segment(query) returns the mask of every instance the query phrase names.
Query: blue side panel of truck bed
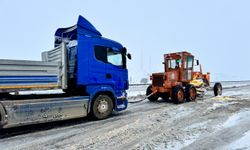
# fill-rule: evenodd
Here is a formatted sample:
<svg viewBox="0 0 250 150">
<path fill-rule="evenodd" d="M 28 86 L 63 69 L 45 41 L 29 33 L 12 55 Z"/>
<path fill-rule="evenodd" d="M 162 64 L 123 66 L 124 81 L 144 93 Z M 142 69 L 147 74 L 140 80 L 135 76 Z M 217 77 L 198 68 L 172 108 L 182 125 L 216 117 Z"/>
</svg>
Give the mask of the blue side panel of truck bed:
<svg viewBox="0 0 250 150">
<path fill-rule="evenodd" d="M 19 85 L 17 84 L 25 85 L 23 84 L 27 85 L 32 84 L 30 85 L 39 84 L 57 84 L 58 79 L 57 76 L 0 76 L 0 86 L 3 85 Z"/>
</svg>

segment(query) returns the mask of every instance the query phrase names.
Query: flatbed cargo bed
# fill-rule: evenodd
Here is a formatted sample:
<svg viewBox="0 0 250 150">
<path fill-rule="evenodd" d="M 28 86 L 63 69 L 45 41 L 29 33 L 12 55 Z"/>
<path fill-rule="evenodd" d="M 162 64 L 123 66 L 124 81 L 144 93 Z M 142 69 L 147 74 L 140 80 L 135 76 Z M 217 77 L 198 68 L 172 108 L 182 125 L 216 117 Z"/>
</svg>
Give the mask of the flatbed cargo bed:
<svg viewBox="0 0 250 150">
<path fill-rule="evenodd" d="M 44 51 L 42 55 L 43 61 L 18 60 L 0 59 L 0 93 L 5 93 L 25 90 L 46 89 L 57 89 L 62 88 L 62 89 L 66 88 L 67 84 L 67 51 L 66 47 L 63 43 L 62 45 L 50 51 L 45 52 Z"/>
</svg>

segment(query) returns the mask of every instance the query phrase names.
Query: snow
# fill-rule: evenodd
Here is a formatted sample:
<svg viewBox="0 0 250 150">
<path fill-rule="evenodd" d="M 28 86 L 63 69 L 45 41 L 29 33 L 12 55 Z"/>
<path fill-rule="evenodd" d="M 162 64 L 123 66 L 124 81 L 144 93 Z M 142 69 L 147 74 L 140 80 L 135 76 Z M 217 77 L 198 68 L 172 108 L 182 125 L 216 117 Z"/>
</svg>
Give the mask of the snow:
<svg viewBox="0 0 250 150">
<path fill-rule="evenodd" d="M 146 90 L 148 85 L 144 85 L 132 86 L 132 84 L 129 88 L 129 90 L 127 90 L 128 96 L 129 97 L 141 95 L 145 95 L 146 94 Z"/>
<path fill-rule="evenodd" d="M 169 150 L 174 150 L 183 148 L 187 146 L 197 140 L 200 135 L 201 134 L 195 134 L 193 135 L 184 137 L 181 141 L 179 141 L 171 143 L 171 147 L 166 148 Z"/>
<path fill-rule="evenodd" d="M 221 83 L 223 88 L 232 88 L 246 86 L 250 85 L 250 81 L 238 81 L 240 82 L 236 81 L 222 81 Z M 215 84 L 212 82 L 211 85 L 212 86 Z"/>
<path fill-rule="evenodd" d="M 225 149 L 231 150 L 232 148 L 232 150 L 237 149 L 250 149 L 250 130 L 244 134 L 244 136 L 228 145 Z"/>
<path fill-rule="evenodd" d="M 36 131 L 0 139 L 0 149 L 8 148 L 11 149 L 97 149 L 107 149 L 113 147 L 110 149 L 135 149 L 136 147 L 139 149 L 204 149 L 250 149 L 250 107 L 250 86 L 245 87 L 246 83 L 237 82 L 233 85 L 227 82 L 226 84 L 222 83 L 226 87 L 230 87 L 223 90 L 223 96 L 214 97 L 212 91 L 209 91 L 203 99 L 195 102 L 186 103 L 178 105 L 163 101 L 153 103 L 146 101 L 134 105 L 130 105 L 126 111 L 117 113 L 109 119 L 98 121 L 88 121 L 74 124 L 70 123 L 63 126 L 56 126 L 50 130 Z M 145 95 L 148 85 L 131 85 L 129 91 L 127 89 L 129 100 L 137 100 L 142 97 L 137 95 Z M 62 92 L 59 90 L 52 90 L 50 91 L 37 91 L 34 93 L 46 92 L 55 93 Z M 29 92 L 22 92 L 22 94 L 29 94 Z"/>
<path fill-rule="evenodd" d="M 250 114 L 250 109 L 246 109 L 245 111 L 242 111 L 232 116 L 222 125 L 224 128 L 228 128 L 233 127 L 244 122 L 249 122 L 250 120 L 249 118 Z M 234 141 L 225 147 L 225 149 L 231 150 L 232 149 L 250 149 L 250 130 L 248 130 L 242 137 Z"/>
<path fill-rule="evenodd" d="M 246 110 L 248 111 L 242 111 L 239 113 L 235 114 L 228 119 L 223 125 L 223 126 L 227 128 L 230 127 L 234 126 L 239 123 L 243 121 L 244 120 L 249 119 L 250 114 L 250 110 Z"/>
<path fill-rule="evenodd" d="M 242 89 L 239 91 L 240 90 L 236 91 L 237 90 L 233 91 L 225 91 L 223 92 L 223 96 L 235 96 L 239 97 L 239 95 L 241 99 L 246 99 L 250 97 L 250 93 L 249 89 Z"/>
<path fill-rule="evenodd" d="M 221 101 L 218 101 L 214 102 L 212 106 L 208 107 L 207 110 L 215 110 L 220 108 L 225 107 L 229 105 L 235 104 L 238 102 L 228 102 L 224 100 L 223 101 L 221 99 L 217 99 Z"/>
</svg>

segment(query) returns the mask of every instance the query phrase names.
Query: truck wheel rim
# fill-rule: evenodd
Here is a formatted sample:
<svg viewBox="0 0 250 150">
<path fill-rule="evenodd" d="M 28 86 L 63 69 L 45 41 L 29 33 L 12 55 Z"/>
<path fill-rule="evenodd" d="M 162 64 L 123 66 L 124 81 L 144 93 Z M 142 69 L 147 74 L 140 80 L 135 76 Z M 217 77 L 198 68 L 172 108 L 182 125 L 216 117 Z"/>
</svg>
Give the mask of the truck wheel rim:
<svg viewBox="0 0 250 150">
<path fill-rule="evenodd" d="M 179 102 L 183 102 L 184 100 L 184 95 L 183 91 L 179 90 L 177 94 L 177 97 Z"/>
<path fill-rule="evenodd" d="M 108 108 L 108 102 L 105 100 L 100 100 L 100 101 L 97 108 L 98 110 L 98 112 L 103 113 L 107 112 Z"/>
</svg>

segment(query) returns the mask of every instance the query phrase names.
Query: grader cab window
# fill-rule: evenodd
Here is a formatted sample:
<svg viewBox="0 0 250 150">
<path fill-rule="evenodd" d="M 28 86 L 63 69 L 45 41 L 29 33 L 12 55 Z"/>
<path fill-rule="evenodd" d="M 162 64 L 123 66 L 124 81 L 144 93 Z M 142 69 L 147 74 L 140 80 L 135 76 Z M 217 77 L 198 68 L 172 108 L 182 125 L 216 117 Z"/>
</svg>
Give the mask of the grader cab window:
<svg viewBox="0 0 250 150">
<path fill-rule="evenodd" d="M 170 59 L 172 60 L 168 60 L 168 69 L 177 69 L 181 67 L 181 62 L 182 64 L 181 59 Z"/>
<path fill-rule="evenodd" d="M 192 69 L 193 67 L 193 57 L 188 57 L 187 61 L 188 63 L 188 69 Z"/>
</svg>

